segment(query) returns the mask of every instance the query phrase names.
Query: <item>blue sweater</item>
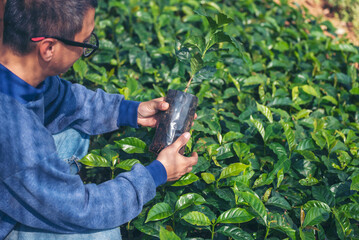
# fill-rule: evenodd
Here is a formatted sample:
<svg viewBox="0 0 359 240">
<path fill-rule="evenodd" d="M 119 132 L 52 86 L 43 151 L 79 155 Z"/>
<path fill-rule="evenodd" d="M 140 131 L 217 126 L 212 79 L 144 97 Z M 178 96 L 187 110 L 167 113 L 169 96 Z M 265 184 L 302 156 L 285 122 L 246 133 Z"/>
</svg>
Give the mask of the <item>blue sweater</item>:
<svg viewBox="0 0 359 240">
<path fill-rule="evenodd" d="M 0 64 L 0 218 L 0 239 L 4 238 L 12 229 L 17 222 L 31 227 L 59 233 L 71 233 L 114 228 L 134 218 L 141 212 L 143 205 L 154 197 L 157 186 L 166 182 L 167 174 L 161 162 L 155 161 L 146 167 L 136 164 L 130 172 L 119 174 L 115 179 L 98 185 L 92 184 L 84 184 L 78 175 L 71 175 L 68 164 L 58 157 L 52 136 L 68 127 L 72 127 L 90 135 L 94 135 L 112 131 L 123 125 L 137 127 L 137 114 L 138 102 L 126 101 L 122 95 L 108 94 L 101 90 L 91 91 L 80 85 L 71 83 L 57 77 L 49 77 L 39 86 L 35 88 L 25 82 Z"/>
</svg>

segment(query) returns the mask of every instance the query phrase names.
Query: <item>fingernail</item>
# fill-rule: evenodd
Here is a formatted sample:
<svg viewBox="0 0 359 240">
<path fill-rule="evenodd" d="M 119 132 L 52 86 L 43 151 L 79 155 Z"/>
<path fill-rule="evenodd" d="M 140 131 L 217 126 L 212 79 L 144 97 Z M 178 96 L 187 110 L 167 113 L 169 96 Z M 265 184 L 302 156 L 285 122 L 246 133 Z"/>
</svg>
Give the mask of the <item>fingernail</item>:
<svg viewBox="0 0 359 240">
<path fill-rule="evenodd" d="M 191 136 L 189 132 L 188 132 L 184 133 L 184 135 L 185 139 L 189 139 Z"/>
</svg>

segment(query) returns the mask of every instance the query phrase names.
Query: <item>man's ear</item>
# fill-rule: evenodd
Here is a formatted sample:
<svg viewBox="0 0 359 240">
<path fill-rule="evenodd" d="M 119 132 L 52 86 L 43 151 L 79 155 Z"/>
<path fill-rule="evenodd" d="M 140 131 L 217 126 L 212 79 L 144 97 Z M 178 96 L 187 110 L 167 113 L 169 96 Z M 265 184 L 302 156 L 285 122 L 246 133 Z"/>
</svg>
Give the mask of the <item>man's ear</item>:
<svg viewBox="0 0 359 240">
<path fill-rule="evenodd" d="M 48 62 L 52 60 L 54 55 L 55 49 L 55 45 L 57 41 L 56 39 L 49 38 L 45 38 L 45 39 L 40 42 L 39 41 L 38 47 L 39 53 L 42 59 L 46 62 Z"/>
</svg>

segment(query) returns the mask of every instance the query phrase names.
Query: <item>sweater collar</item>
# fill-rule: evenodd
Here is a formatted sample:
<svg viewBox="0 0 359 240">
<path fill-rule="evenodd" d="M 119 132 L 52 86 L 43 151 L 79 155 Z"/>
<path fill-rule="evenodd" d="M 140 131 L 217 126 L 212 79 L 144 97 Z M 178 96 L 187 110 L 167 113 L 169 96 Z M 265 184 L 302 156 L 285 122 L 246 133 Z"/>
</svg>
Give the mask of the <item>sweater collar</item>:
<svg viewBox="0 0 359 240">
<path fill-rule="evenodd" d="M 36 88 L 32 86 L 17 76 L 4 66 L 0 63 L 0 92 L 12 97 L 19 101 L 20 103 L 25 104 L 31 101 L 37 100 L 41 97 L 45 90 L 45 81 L 43 82 Z"/>
</svg>

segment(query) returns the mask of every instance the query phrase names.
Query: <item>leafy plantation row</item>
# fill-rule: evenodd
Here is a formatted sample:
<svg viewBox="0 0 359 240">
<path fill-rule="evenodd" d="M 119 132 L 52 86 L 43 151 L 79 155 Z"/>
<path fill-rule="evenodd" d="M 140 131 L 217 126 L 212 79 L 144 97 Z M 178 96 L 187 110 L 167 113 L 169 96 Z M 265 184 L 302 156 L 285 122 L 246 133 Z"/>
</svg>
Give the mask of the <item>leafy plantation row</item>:
<svg viewBox="0 0 359 240">
<path fill-rule="evenodd" d="M 358 110 L 359 88 L 356 64 L 359 60 L 358 48 L 341 39 L 329 39 L 320 27 L 324 24 L 330 33 L 335 35 L 335 30 L 329 22 L 319 23 L 313 18 L 292 7 L 284 0 L 279 4 L 269 0 L 213 1 L 177 0 L 106 0 L 100 2 L 96 20 L 96 31 L 100 38 L 101 51 L 90 60 L 77 61 L 66 77 L 92 88 L 104 88 L 107 92 L 124 94 L 126 99 L 143 101 L 166 95 L 168 89 L 184 90 L 191 73 L 195 58 L 188 52 L 204 50 L 203 43 L 213 43 L 203 58 L 205 68 L 199 70 L 189 91 L 199 97 L 198 117 L 192 129 L 192 137 L 187 147 L 187 152 L 198 151 L 199 162 L 193 171 L 174 183 L 168 183 L 158 189 L 155 199 L 147 204 L 139 216 L 122 228 L 123 239 L 299 239 L 359 239 L 359 155 L 359 117 Z M 114 177 L 119 172 L 129 170 L 134 163 L 147 164 L 156 157 L 147 150 L 155 131 L 145 128 L 137 129 L 123 128 L 116 132 L 93 138 L 90 154 L 81 161 L 88 167 L 82 174 L 85 181 L 98 183 Z M 214 26 L 223 33 L 213 35 Z"/>
</svg>

